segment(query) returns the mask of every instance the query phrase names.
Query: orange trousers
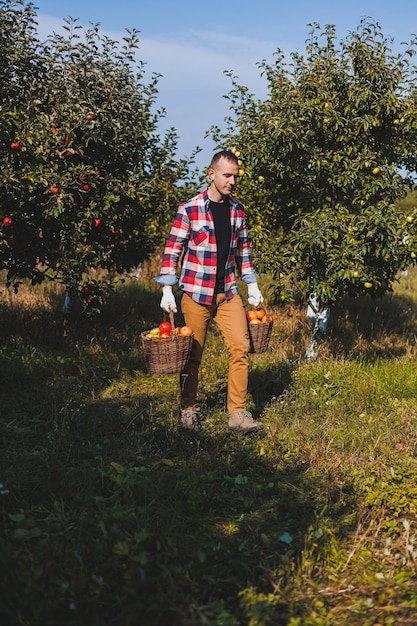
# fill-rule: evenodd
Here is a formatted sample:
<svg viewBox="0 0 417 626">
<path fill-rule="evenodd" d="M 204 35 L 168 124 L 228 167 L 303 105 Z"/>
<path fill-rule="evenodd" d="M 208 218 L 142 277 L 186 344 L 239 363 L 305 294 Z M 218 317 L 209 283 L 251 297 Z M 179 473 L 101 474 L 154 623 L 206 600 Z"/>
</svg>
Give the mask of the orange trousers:
<svg viewBox="0 0 417 626">
<path fill-rule="evenodd" d="M 180 374 L 181 398 L 181 408 L 188 408 L 194 406 L 197 398 L 199 369 L 206 340 L 208 327 L 211 319 L 215 321 L 223 334 L 229 355 L 229 364 L 227 398 L 227 409 L 229 414 L 245 410 L 249 368 L 248 352 L 250 347 L 246 316 L 242 301 L 239 294 L 227 301 L 223 293 L 215 296 L 215 302 L 211 305 L 202 305 L 196 302 L 186 294 L 182 295 L 181 306 L 185 323 L 193 329 L 194 337 L 190 357 L 186 367 Z"/>
</svg>

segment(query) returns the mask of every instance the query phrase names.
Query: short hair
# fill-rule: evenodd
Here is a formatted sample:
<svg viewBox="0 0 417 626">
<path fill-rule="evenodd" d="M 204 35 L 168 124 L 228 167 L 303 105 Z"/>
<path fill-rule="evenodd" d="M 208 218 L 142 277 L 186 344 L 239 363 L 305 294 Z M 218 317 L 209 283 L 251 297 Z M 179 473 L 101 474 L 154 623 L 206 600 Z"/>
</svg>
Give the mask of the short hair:
<svg viewBox="0 0 417 626">
<path fill-rule="evenodd" d="M 234 162 L 237 166 L 239 163 L 237 156 L 231 151 L 229 150 L 222 150 L 214 154 L 210 164 L 209 169 L 213 169 L 217 165 L 219 160 L 223 158 L 229 161 Z"/>
</svg>

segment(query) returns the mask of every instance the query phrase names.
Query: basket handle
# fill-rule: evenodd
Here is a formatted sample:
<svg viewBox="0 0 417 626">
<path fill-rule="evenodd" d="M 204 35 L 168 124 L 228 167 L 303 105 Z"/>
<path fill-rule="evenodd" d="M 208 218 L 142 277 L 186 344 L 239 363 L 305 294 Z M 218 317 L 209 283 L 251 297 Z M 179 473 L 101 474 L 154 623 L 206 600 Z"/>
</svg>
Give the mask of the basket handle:
<svg viewBox="0 0 417 626">
<path fill-rule="evenodd" d="M 169 307 L 169 316 L 172 329 L 171 330 L 172 333 L 175 334 L 175 324 L 173 311 L 171 307 Z"/>
<path fill-rule="evenodd" d="M 169 337 L 173 340 L 175 340 L 178 338 L 175 324 L 173 311 L 171 307 L 170 306 L 168 311 L 167 312 L 164 308 L 163 317 L 163 321 L 167 320 L 167 314 L 168 314 L 170 325 L 171 323 L 171 337 Z"/>
</svg>

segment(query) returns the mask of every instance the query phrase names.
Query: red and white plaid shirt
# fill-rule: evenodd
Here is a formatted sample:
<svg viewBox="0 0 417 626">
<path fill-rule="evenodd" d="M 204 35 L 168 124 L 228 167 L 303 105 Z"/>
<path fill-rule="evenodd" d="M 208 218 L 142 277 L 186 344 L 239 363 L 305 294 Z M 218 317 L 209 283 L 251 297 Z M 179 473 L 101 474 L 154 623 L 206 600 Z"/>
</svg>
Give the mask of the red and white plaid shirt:
<svg viewBox="0 0 417 626">
<path fill-rule="evenodd" d="M 215 290 L 217 262 L 217 249 L 213 217 L 209 209 L 209 201 L 207 189 L 193 198 L 180 205 L 176 215 L 165 247 L 160 275 L 153 280 L 163 285 L 173 285 L 178 282 L 179 288 L 199 303 L 208 305 L 212 304 Z M 251 250 L 247 231 L 246 218 L 242 204 L 231 195 L 230 206 L 231 237 L 229 253 L 225 268 L 225 295 L 228 300 L 238 293 L 236 278 L 236 266 L 241 280 L 247 283 L 256 282 Z M 179 279 L 177 275 L 177 267 L 183 250 L 185 251 Z"/>
</svg>

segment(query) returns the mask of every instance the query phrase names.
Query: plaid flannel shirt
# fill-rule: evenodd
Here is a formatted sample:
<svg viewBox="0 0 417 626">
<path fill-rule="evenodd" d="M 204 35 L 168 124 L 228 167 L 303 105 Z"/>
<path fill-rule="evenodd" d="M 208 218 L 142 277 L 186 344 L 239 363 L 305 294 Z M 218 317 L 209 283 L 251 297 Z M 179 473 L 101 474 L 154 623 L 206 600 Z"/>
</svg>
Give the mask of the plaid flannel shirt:
<svg viewBox="0 0 417 626">
<path fill-rule="evenodd" d="M 160 275 L 153 280 L 163 285 L 174 285 L 178 282 L 179 288 L 199 303 L 208 305 L 212 304 L 215 290 L 217 259 L 217 249 L 213 217 L 209 209 L 209 201 L 207 189 L 193 198 L 180 205 L 175 218 L 165 247 Z M 247 283 L 256 282 L 256 278 L 247 230 L 245 213 L 242 204 L 233 197 L 230 197 L 230 209 L 231 237 L 229 253 L 225 268 L 225 295 L 228 300 L 238 293 L 236 278 L 236 266 L 241 280 Z M 178 264 L 183 250 L 184 254 L 179 278 L 177 274 Z"/>
</svg>

